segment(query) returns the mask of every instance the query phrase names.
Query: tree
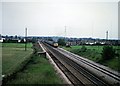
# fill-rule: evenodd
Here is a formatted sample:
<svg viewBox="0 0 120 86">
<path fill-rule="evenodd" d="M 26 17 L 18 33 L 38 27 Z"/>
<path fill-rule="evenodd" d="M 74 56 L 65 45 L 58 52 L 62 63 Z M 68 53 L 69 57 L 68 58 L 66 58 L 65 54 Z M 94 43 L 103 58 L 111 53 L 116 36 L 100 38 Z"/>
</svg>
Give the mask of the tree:
<svg viewBox="0 0 120 86">
<path fill-rule="evenodd" d="M 65 46 L 66 45 L 65 40 L 66 39 L 60 38 L 58 40 L 58 44 L 62 46 Z"/>
<path fill-rule="evenodd" d="M 104 46 L 101 54 L 102 54 L 102 56 L 103 60 L 107 60 L 111 59 L 115 57 L 115 51 L 112 46 Z"/>
<path fill-rule="evenodd" d="M 16 40 L 18 38 L 16 34 L 15 37 Z"/>
<path fill-rule="evenodd" d="M 81 46 L 83 47 L 79 50 L 82 52 L 84 52 L 88 49 L 84 46 Z"/>
<path fill-rule="evenodd" d="M 13 36 L 10 36 L 10 39 L 13 39 Z"/>
<path fill-rule="evenodd" d="M 5 38 L 8 39 L 8 35 L 6 35 Z"/>
<path fill-rule="evenodd" d="M 48 41 L 53 41 L 53 39 L 52 38 L 48 38 Z"/>
<path fill-rule="evenodd" d="M 32 43 L 35 43 L 37 40 L 37 38 L 33 37 L 32 39 Z"/>
<path fill-rule="evenodd" d="M 24 43 L 24 39 L 21 39 L 20 43 Z"/>
</svg>

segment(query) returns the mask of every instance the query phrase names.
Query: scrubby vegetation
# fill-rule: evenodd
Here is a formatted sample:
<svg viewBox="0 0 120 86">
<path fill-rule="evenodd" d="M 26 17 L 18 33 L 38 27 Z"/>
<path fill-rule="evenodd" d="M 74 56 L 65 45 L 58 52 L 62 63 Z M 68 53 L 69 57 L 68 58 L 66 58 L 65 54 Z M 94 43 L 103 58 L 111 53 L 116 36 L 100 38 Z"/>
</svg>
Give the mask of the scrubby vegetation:
<svg viewBox="0 0 120 86">
<path fill-rule="evenodd" d="M 60 38 L 59 40 L 58 38 L 58 44 L 62 46 L 65 46 L 66 45 L 65 40 L 64 38 Z"/>
<path fill-rule="evenodd" d="M 84 52 L 88 49 L 84 46 L 82 46 L 82 49 L 81 47 L 80 52 Z"/>
<path fill-rule="evenodd" d="M 62 47 L 65 49 L 69 51 L 85 58 L 87 58 L 93 61 L 109 67 L 115 70 L 120 71 L 120 58 L 119 60 L 120 56 L 120 46 L 87 46 L 83 45 L 85 46 L 71 46 L 71 48 L 67 47 Z"/>
<path fill-rule="evenodd" d="M 18 73 L 17 72 L 16 78 L 8 83 L 9 84 L 60 84 L 62 83 L 61 79 L 57 76 L 52 66 L 52 65 L 49 64 L 47 59 L 43 56 L 38 56 L 34 55 L 31 60 L 30 60 L 28 64 L 24 70 Z"/>
<path fill-rule="evenodd" d="M 115 48 L 114 50 L 112 46 L 104 46 L 101 54 L 102 54 L 102 58 L 103 60 L 107 60 L 111 59 L 115 57 Z"/>
</svg>

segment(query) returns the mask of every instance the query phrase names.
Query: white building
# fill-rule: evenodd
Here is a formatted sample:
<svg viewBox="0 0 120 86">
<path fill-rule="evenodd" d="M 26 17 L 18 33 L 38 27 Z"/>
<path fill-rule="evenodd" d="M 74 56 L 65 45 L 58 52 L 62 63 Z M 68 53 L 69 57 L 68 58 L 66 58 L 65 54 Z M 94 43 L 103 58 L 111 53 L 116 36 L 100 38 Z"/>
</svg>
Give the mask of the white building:
<svg viewBox="0 0 120 86">
<path fill-rule="evenodd" d="M 4 42 L 2 41 L 5 40 L 5 38 L 1 38 L 0 41 L 0 43 Z"/>
</svg>

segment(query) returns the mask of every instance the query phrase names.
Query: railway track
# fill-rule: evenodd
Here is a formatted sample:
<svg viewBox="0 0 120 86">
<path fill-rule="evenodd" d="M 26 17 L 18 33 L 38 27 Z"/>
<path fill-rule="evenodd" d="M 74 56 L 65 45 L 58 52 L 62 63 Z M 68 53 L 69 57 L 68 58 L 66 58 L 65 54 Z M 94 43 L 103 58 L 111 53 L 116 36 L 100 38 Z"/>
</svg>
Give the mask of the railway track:
<svg viewBox="0 0 120 86">
<path fill-rule="evenodd" d="M 104 67 L 101 67 L 102 65 L 101 66 L 97 64 L 93 63 L 95 62 L 88 61 L 75 55 L 74 57 L 74 54 L 70 53 L 69 54 L 70 56 L 75 58 L 75 59 L 84 63 L 92 67 L 92 68 L 96 68 L 95 69 L 104 73 L 109 76 L 110 76 L 119 81 L 120 81 L 120 73 L 117 72 L 112 70 L 111 72 L 108 68 Z M 58 50 L 64 52 L 66 51 L 64 51 L 61 49 Z M 67 53 L 67 51 L 65 52 Z"/>
<path fill-rule="evenodd" d="M 72 84 L 76 84 L 77 83 L 81 85 L 85 85 L 80 82 L 79 81 L 77 77 L 72 74 L 70 70 L 66 67 L 68 65 L 66 65 L 57 59 L 51 52 L 47 50 L 48 53 L 57 65 L 65 74 L 70 80 L 72 83 Z"/>
<path fill-rule="evenodd" d="M 103 68 L 100 68 L 97 64 L 97 66 L 94 64 L 86 61 L 80 58 L 78 58 L 78 57 L 68 53 L 66 50 L 66 52 L 60 49 L 54 48 L 47 44 L 44 43 L 42 44 L 44 48 L 45 46 L 46 51 L 51 57 L 58 66 L 64 73 L 66 75 L 73 85 L 76 85 L 85 86 L 83 85 L 87 86 L 85 85 L 100 86 L 108 86 L 112 85 L 119 86 L 119 83 L 112 83 L 112 84 L 108 82 L 102 78 L 98 76 L 93 72 L 92 72 L 86 68 L 85 68 L 82 66 L 77 62 L 75 61 L 77 60 L 82 62 L 83 63 L 85 64 L 83 65 L 88 65 L 96 71 L 94 72 L 100 71 L 101 73 L 101 71 L 108 76 L 111 76 L 109 77 L 114 76 L 111 78 L 115 78 L 116 82 L 119 81 L 120 77 L 119 79 L 119 75 L 115 75 L 114 73 L 107 71 Z M 75 59 L 70 59 L 73 58 Z M 67 54 L 64 54 L 65 53 Z"/>
</svg>

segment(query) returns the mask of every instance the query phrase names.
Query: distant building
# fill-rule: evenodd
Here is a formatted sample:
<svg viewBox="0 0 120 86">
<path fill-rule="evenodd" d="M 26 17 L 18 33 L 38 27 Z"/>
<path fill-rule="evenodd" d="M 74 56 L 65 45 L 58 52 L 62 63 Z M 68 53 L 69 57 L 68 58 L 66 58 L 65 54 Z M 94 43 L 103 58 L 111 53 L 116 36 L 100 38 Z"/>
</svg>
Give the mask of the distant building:
<svg viewBox="0 0 120 86">
<path fill-rule="evenodd" d="M 0 43 L 3 42 L 3 41 L 4 37 L 3 39 L 1 33 L 0 36 Z"/>
<path fill-rule="evenodd" d="M 2 41 L 5 40 L 5 38 L 1 38 L 0 41 L 0 43 L 4 42 Z"/>
</svg>

